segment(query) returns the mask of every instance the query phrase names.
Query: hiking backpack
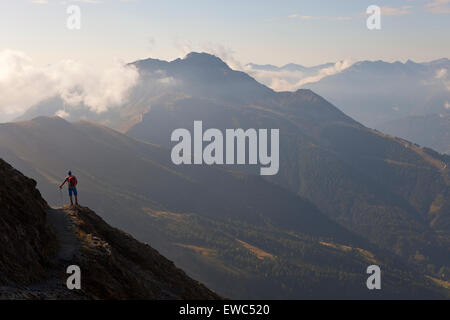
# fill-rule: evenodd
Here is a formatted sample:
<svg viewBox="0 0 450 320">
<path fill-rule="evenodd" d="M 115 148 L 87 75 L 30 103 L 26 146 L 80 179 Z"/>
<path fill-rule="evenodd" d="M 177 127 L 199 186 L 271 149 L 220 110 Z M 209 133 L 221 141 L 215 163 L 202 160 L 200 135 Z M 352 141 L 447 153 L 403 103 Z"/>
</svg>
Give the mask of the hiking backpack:
<svg viewBox="0 0 450 320">
<path fill-rule="evenodd" d="M 69 187 L 76 187 L 77 185 L 77 180 L 75 176 L 69 176 L 68 179 Z"/>
</svg>

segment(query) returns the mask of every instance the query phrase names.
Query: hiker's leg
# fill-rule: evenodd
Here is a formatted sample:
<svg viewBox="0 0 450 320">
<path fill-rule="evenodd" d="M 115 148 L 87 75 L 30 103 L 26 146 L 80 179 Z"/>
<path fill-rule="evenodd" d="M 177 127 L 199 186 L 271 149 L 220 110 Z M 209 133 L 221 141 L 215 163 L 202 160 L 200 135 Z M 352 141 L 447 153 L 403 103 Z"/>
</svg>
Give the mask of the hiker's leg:
<svg viewBox="0 0 450 320">
<path fill-rule="evenodd" d="M 75 188 L 74 186 L 73 191 L 75 198 L 75 204 L 78 205 L 77 192 L 76 186 Z"/>
<path fill-rule="evenodd" d="M 69 187 L 68 190 L 69 191 L 70 205 L 73 206 L 72 193 L 73 191 L 71 187 Z"/>
</svg>

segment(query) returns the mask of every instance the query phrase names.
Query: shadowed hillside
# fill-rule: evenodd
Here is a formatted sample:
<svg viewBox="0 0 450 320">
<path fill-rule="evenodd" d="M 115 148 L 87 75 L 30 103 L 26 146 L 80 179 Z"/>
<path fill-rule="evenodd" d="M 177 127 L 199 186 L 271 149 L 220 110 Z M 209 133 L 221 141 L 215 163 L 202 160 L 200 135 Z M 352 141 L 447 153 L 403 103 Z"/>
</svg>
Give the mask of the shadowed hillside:
<svg viewBox="0 0 450 320">
<path fill-rule="evenodd" d="M 39 187 L 53 204 L 60 201 L 57 185 L 69 162 L 79 181 L 80 202 L 92 207 L 109 222 L 131 233 L 140 240 L 147 242 L 174 261 L 191 275 L 222 295 L 235 298 L 338 298 L 363 297 L 367 298 L 438 297 L 440 289 L 395 257 L 333 222 L 309 202 L 257 176 L 229 172 L 213 168 L 183 167 L 173 165 L 169 158 L 169 150 L 133 139 L 110 129 L 86 122 L 72 124 L 58 118 L 39 118 L 32 121 L 0 125 L 0 151 L 3 157 L 40 182 Z M 376 261 L 386 272 L 383 293 L 369 292 L 365 286 L 365 268 Z M 216 184 L 221 188 L 212 188 Z"/>
<path fill-rule="evenodd" d="M 399 62 L 389 63 L 381 61 L 362 61 L 337 74 L 325 77 L 316 83 L 305 84 L 305 87 L 313 90 L 327 99 L 353 118 L 372 128 L 409 140 L 445 153 L 450 153 L 450 127 L 449 116 L 450 100 L 449 81 L 450 59 L 445 58 L 425 63 L 417 63 L 409 60 L 405 63 Z"/>
<path fill-rule="evenodd" d="M 84 199 L 127 227 L 134 228 L 136 221 L 115 216 L 114 210 L 105 210 L 112 205 L 123 208 L 123 203 L 132 203 L 142 215 L 143 208 L 174 213 L 194 213 L 213 219 L 226 217 L 247 223 L 272 223 L 277 227 L 316 236 L 331 235 L 347 241 L 350 237 L 330 223 L 330 219 L 351 232 L 350 241 L 361 244 L 362 238 L 382 248 L 385 253 L 397 255 L 401 260 L 422 273 L 448 280 L 450 261 L 450 184 L 448 159 L 435 152 L 430 152 L 404 140 L 395 138 L 365 127 L 310 90 L 299 90 L 295 92 L 276 92 L 262 85 L 244 73 L 233 70 L 215 56 L 203 53 L 191 53 L 184 58 L 168 62 L 150 58 L 133 63 L 139 70 L 140 80 L 125 104 L 101 114 L 88 113 L 80 106 L 66 107 L 71 119 L 85 117 L 117 129 L 134 138 L 161 146 L 136 147 L 136 143 L 115 132 L 82 123 L 67 128 L 67 136 L 53 125 L 48 127 L 44 119 L 0 127 L 0 146 L 11 161 L 42 181 L 54 183 L 60 174 L 50 173 L 49 169 L 65 172 L 69 162 L 72 169 L 77 167 L 90 188 Z M 269 185 L 259 178 L 259 166 L 238 166 L 214 168 L 199 166 L 176 168 L 169 163 L 170 134 L 177 128 L 191 129 L 195 120 L 202 120 L 204 129 L 253 128 L 280 129 L 280 172 L 268 179 Z M 156 230 L 150 235 L 143 231 L 140 235 L 159 242 L 161 230 Z M 58 196 L 54 189 L 43 185 L 50 198 L 56 201 Z M 167 253 L 179 250 L 163 241 L 158 248 L 166 247 Z M 29 114 L 38 114 L 49 103 L 31 109 Z M 100 201 L 103 189 L 108 189 L 108 200 Z M 142 230 L 152 227 L 141 222 Z M 114 145 L 113 141 L 121 141 L 121 146 Z M 81 155 L 73 159 L 71 152 Z M 156 170 L 155 163 L 165 171 Z M 111 163 L 122 163 L 120 168 Z M 38 137 L 40 142 L 31 142 Z M 325 214 L 329 220 L 323 220 Z"/>
<path fill-rule="evenodd" d="M 433 148 L 435 150 L 448 154 L 450 154 L 450 112 L 446 111 L 438 114 L 431 114 L 420 116 L 412 116 L 386 122 L 378 126 L 378 129 L 386 133 L 412 141 L 422 146 Z"/>
<path fill-rule="evenodd" d="M 195 79 L 196 88 L 192 89 L 190 78 L 179 65 L 189 65 L 193 56 L 188 56 L 182 61 L 158 64 L 152 59 L 139 61 L 134 64 L 140 69 L 143 87 L 146 78 L 159 70 L 181 83 L 172 90 L 178 95 L 163 95 L 149 100 L 147 96 L 134 97 L 124 108 L 136 107 L 135 101 L 147 101 L 151 107 L 144 111 L 138 122 L 127 130 L 127 134 L 136 138 L 170 147 L 169 135 L 175 128 L 191 128 L 194 120 L 202 119 L 204 128 L 217 128 L 223 130 L 227 128 L 280 128 L 280 169 L 279 174 L 268 179 L 311 201 L 323 212 L 342 225 L 406 259 L 410 263 L 417 264 L 424 269 L 431 264 L 436 272 L 450 265 L 450 236 L 448 226 L 450 215 L 450 190 L 449 169 L 445 158 L 428 155 L 413 144 L 366 128 L 343 113 L 323 98 L 309 90 L 299 90 L 295 92 L 272 92 L 255 81 L 217 63 L 215 58 L 205 54 L 192 54 L 204 63 L 191 64 L 197 75 Z M 242 95 L 227 84 L 231 77 L 252 95 Z M 258 173 L 254 167 L 243 166 L 232 168 L 247 173 Z M 215 81 L 209 81 L 211 74 L 215 74 Z M 200 76 L 207 72 L 209 77 Z"/>
<path fill-rule="evenodd" d="M 405 63 L 397 61 L 392 63 L 381 61 L 361 61 L 354 64 L 340 73 L 328 76 L 315 83 L 306 84 L 305 87 L 313 90 L 328 99 L 350 116 L 368 126 L 377 129 L 386 122 L 402 119 L 412 116 L 422 116 L 441 113 L 447 111 L 445 107 L 450 98 L 450 93 L 448 89 L 448 71 L 450 67 L 450 59 L 443 58 L 438 60 L 424 63 L 419 63 L 409 60 Z"/>
<path fill-rule="evenodd" d="M 189 278 L 171 262 L 147 245 L 140 243 L 127 234 L 108 225 L 92 211 L 85 207 L 71 208 L 51 209 L 35 188 L 36 182 L 24 176 L 0 159 L 0 197 L 2 210 L 0 217 L 0 235 L 2 239 L 0 262 L 1 271 L 0 280 L 0 299 L 167 299 L 218 299 L 218 296 L 199 283 Z M 69 291 L 65 285 L 67 276 L 65 270 L 70 265 L 78 265 L 82 273 L 82 287 L 80 291 Z"/>
</svg>

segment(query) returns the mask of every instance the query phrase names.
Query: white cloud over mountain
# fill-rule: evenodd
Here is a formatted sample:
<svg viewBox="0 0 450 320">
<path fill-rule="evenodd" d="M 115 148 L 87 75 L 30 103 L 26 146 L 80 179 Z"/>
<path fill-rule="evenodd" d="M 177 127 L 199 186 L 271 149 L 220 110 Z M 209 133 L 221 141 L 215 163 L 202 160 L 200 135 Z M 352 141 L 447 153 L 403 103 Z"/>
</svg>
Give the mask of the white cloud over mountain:
<svg viewBox="0 0 450 320">
<path fill-rule="evenodd" d="M 277 91 L 294 91 L 302 88 L 305 84 L 317 82 L 326 77 L 341 72 L 349 67 L 354 63 L 350 60 L 343 60 L 329 66 L 328 65 L 321 68 L 313 67 L 309 68 L 305 67 L 303 71 L 283 68 L 270 69 L 256 68 L 251 64 L 249 64 L 244 67 L 244 71 L 249 74 L 257 80 L 262 83 Z"/>
<path fill-rule="evenodd" d="M 24 52 L 11 50 L 2 50 L 0 54 L 0 121 L 10 120 L 11 118 L 19 115 L 25 111 L 31 106 L 45 99 L 58 95 L 67 103 L 73 105 L 82 103 L 93 112 L 101 113 L 123 102 L 131 88 L 137 83 L 139 76 L 135 68 L 117 61 L 112 63 L 109 67 L 102 69 L 96 69 L 72 60 L 63 60 L 49 66 L 38 66 Z"/>
</svg>

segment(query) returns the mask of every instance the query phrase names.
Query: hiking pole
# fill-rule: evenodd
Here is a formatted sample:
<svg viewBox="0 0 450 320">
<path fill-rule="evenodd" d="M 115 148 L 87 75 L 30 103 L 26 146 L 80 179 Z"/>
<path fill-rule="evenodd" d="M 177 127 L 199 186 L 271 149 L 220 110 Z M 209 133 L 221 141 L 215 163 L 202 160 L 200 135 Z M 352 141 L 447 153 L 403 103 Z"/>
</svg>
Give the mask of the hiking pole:
<svg viewBox="0 0 450 320">
<path fill-rule="evenodd" d="M 60 193 L 61 207 L 63 207 L 63 197 L 62 190 L 63 189 L 59 188 Z"/>
</svg>

